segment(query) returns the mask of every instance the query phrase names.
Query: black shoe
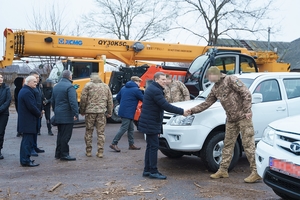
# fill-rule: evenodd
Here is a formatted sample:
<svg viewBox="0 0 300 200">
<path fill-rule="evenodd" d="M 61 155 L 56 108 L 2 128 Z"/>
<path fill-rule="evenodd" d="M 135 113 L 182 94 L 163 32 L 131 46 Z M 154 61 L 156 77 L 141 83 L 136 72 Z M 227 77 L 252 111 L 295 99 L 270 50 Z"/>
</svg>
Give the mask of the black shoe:
<svg viewBox="0 0 300 200">
<path fill-rule="evenodd" d="M 41 135 L 40 131 L 39 133 L 38 131 L 37 135 Z"/>
<path fill-rule="evenodd" d="M 55 135 L 51 132 L 53 131 L 48 131 L 48 135 L 52 136 Z"/>
<path fill-rule="evenodd" d="M 2 155 L 0 151 L 0 159 L 4 159 L 3 155 Z"/>
<path fill-rule="evenodd" d="M 167 177 L 158 172 L 156 173 L 151 173 L 149 176 L 150 178 L 155 179 L 166 179 Z"/>
<path fill-rule="evenodd" d="M 22 137 L 23 134 L 18 132 L 16 136 L 17 137 Z"/>
<path fill-rule="evenodd" d="M 147 177 L 152 173 L 148 172 L 143 172 L 143 176 L 142 174 L 143 177 Z"/>
<path fill-rule="evenodd" d="M 37 157 L 38 155 L 38 153 L 34 150 L 31 151 L 31 156 Z"/>
<path fill-rule="evenodd" d="M 35 164 L 34 161 L 35 160 L 28 162 L 30 163 L 22 164 L 22 163 L 20 164 L 24 167 L 34 167 L 39 166 L 39 164 Z"/>
<path fill-rule="evenodd" d="M 76 159 L 76 158 L 68 156 L 64 157 L 61 157 L 60 160 L 65 161 L 75 161 Z"/>
<path fill-rule="evenodd" d="M 55 159 L 60 159 L 60 156 L 55 156 Z"/>
<path fill-rule="evenodd" d="M 46 151 L 38 148 L 37 148 L 34 150 L 38 153 L 44 153 Z"/>
</svg>

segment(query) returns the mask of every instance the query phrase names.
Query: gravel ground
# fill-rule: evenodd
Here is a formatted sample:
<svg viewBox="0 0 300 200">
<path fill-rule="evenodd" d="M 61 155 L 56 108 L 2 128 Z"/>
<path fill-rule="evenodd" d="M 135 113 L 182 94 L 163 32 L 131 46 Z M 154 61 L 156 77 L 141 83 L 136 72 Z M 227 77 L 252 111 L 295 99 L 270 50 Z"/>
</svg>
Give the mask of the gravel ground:
<svg viewBox="0 0 300 200">
<path fill-rule="evenodd" d="M 53 128 L 54 136 L 48 136 L 44 119 L 42 123 L 42 135 L 38 137 L 38 146 L 47 151 L 34 159 L 41 165 L 33 168 L 21 167 L 19 163 L 19 151 L 21 138 L 16 137 L 16 120 L 17 116 L 13 107 L 11 107 L 11 113 L 5 137 L 4 147 L 2 151 L 5 160 L 0 160 L 0 199 L 82 199 L 86 200 L 95 199 L 115 200 L 120 199 L 154 200 L 209 199 L 215 200 L 220 199 L 224 200 L 241 199 L 279 199 L 270 188 L 265 185 L 262 181 L 254 184 L 246 184 L 242 180 L 250 174 L 249 165 L 246 158 L 242 157 L 236 167 L 230 174 L 230 178 L 215 180 L 209 178 L 210 173 L 204 167 L 200 159 L 196 157 L 185 156 L 179 159 L 170 159 L 159 153 L 158 164 L 159 170 L 164 174 L 168 176 L 168 180 L 154 180 L 142 177 L 145 143 L 142 133 L 135 132 L 135 145 L 143 148 L 139 151 L 134 151 L 128 150 L 127 135 L 125 134 L 119 143 L 120 153 L 114 152 L 108 147 L 120 125 L 118 124 L 108 124 L 106 127 L 106 137 L 104 158 L 98 158 L 95 156 L 96 152 L 96 148 L 93 149 L 93 157 L 85 157 L 84 128 L 78 128 L 74 129 L 72 138 L 70 142 L 70 155 L 76 157 L 77 161 L 71 162 L 67 162 L 54 159 L 54 154 L 57 129 Z M 93 147 L 96 147 L 96 135 L 94 131 Z"/>
</svg>

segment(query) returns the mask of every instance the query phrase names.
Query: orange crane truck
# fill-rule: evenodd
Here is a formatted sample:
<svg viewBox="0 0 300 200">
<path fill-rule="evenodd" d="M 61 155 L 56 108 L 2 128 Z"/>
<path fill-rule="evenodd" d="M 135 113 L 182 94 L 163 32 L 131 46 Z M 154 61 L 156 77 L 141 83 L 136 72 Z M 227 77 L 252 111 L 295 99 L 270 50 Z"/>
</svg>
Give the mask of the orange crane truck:
<svg viewBox="0 0 300 200">
<path fill-rule="evenodd" d="M 145 87 L 147 81 L 152 79 L 155 72 L 160 71 L 171 74 L 176 79 L 183 80 L 189 89 L 192 95 L 196 96 L 200 90 L 204 90 L 209 84 L 205 78 L 205 73 L 209 66 L 214 65 L 218 66 L 224 73 L 241 73 L 263 71 L 287 71 L 289 64 L 277 62 L 278 55 L 273 52 L 261 52 L 249 51 L 245 48 L 223 47 L 218 47 L 206 46 L 175 44 L 156 42 L 108 39 L 102 38 L 96 38 L 72 36 L 58 35 L 54 32 L 48 31 L 30 31 L 24 30 L 14 31 L 5 28 L 4 35 L 6 39 L 5 50 L 5 54 L 0 62 L 1 68 L 11 65 L 13 61 L 24 57 L 39 56 L 57 56 L 68 58 L 63 61 L 64 69 L 72 70 L 74 83 L 79 85 L 78 94 L 78 99 L 80 99 L 80 93 L 85 84 L 89 81 L 89 77 L 92 72 L 97 72 L 103 81 L 109 85 L 113 94 L 117 93 L 125 82 L 129 80 L 132 75 L 136 75 L 142 78 L 142 82 L 141 87 Z M 192 63 L 189 68 L 171 67 L 152 65 L 148 66 L 144 65 L 139 67 L 121 67 L 120 71 L 112 72 L 105 72 L 104 68 L 105 58 L 118 60 L 124 63 L 128 66 L 136 66 L 139 61 L 180 62 Z M 110 121 L 120 121 L 115 111 Z"/>
</svg>

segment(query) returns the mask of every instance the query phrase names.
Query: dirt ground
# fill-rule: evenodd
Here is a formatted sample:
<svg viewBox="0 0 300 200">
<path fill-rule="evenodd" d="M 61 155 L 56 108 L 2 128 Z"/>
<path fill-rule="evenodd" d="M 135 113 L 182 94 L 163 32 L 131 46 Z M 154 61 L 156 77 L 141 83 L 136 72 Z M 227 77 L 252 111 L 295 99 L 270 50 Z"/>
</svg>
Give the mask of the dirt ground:
<svg viewBox="0 0 300 200">
<path fill-rule="evenodd" d="M 168 159 L 159 152 L 158 165 L 159 170 L 168 177 L 167 180 L 154 180 L 142 177 L 145 142 L 142 134 L 136 131 L 135 134 L 135 145 L 143 148 L 139 151 L 129 151 L 126 133 L 119 143 L 120 153 L 113 152 L 109 147 L 109 145 L 116 133 L 120 125 L 118 124 L 108 124 L 106 128 L 106 137 L 104 158 L 98 158 L 95 156 L 96 152 L 96 148 L 93 149 L 93 157 L 85 157 L 84 128 L 75 128 L 70 143 L 70 155 L 76 157 L 77 161 L 69 162 L 61 161 L 54 159 L 54 154 L 57 129 L 53 128 L 54 136 L 48 136 L 44 119 L 42 123 L 42 135 L 38 137 L 38 146 L 47 151 L 37 157 L 32 157 L 40 166 L 32 168 L 21 167 L 19 161 L 19 151 L 21 138 L 16 137 L 16 122 L 17 116 L 12 106 L 11 113 L 5 137 L 3 152 L 4 160 L 0 160 L 0 199 L 6 200 L 11 199 L 66 199 L 91 200 L 95 199 L 116 200 L 123 200 L 127 199 L 140 200 L 170 200 L 193 199 L 221 199 L 225 200 L 242 199 L 279 199 L 270 188 L 265 185 L 262 181 L 254 184 L 246 184 L 242 180 L 250 174 L 249 165 L 246 158 L 242 157 L 228 179 L 213 180 L 209 178 L 210 173 L 204 167 L 200 159 L 196 157 L 185 156 L 179 159 Z M 96 136 L 94 132 L 93 146 L 96 147 Z"/>
</svg>

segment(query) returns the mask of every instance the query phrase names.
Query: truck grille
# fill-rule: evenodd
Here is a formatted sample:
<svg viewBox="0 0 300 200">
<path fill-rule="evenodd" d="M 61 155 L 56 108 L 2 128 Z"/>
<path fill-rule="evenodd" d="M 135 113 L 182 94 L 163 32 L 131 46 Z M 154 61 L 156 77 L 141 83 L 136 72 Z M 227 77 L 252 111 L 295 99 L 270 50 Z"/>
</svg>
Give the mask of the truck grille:
<svg viewBox="0 0 300 200">
<path fill-rule="evenodd" d="M 281 191 L 282 192 L 289 193 L 293 198 L 298 199 L 300 198 L 299 187 L 300 189 L 300 183 L 299 179 L 274 171 L 269 168 L 267 168 L 265 172 L 265 174 L 263 180 L 266 184 L 272 188 L 274 188 Z"/>
<path fill-rule="evenodd" d="M 282 149 L 283 150 L 298 156 L 300 156 L 300 152 L 296 152 L 292 151 L 290 147 L 293 142 L 295 142 L 300 141 L 300 136 L 297 134 L 282 132 L 277 131 L 276 133 L 277 133 L 276 145 Z"/>
</svg>

